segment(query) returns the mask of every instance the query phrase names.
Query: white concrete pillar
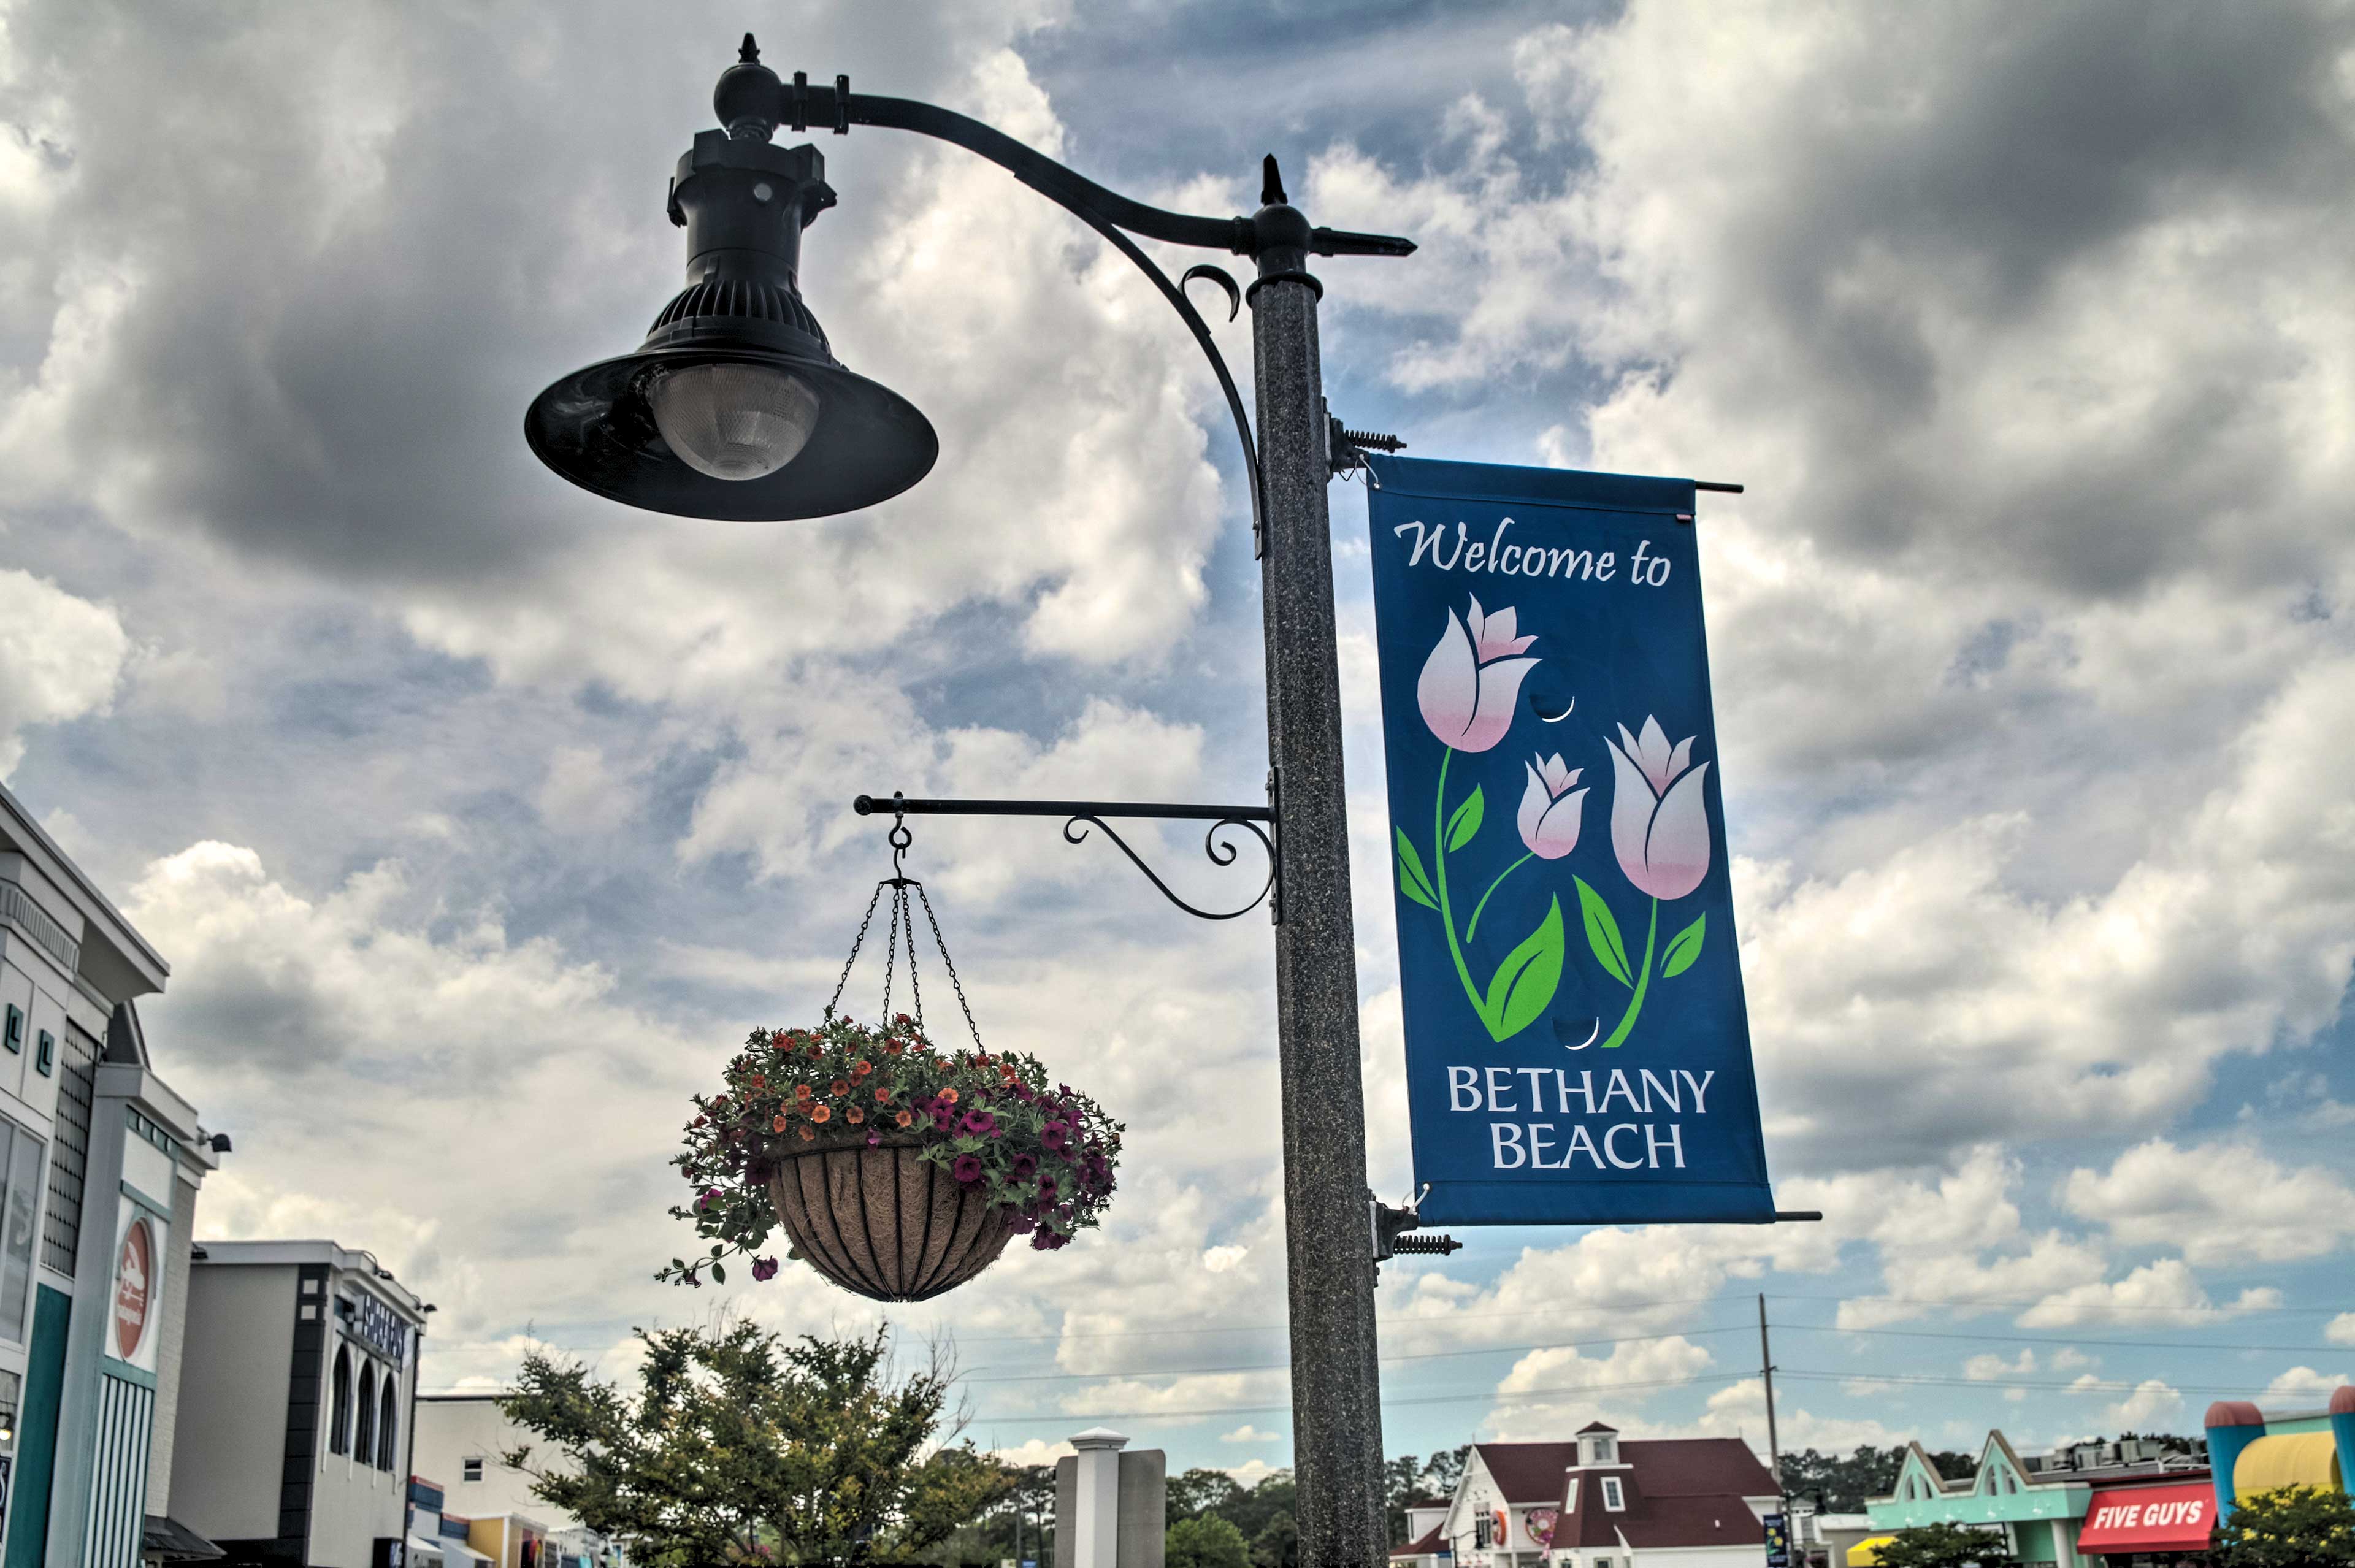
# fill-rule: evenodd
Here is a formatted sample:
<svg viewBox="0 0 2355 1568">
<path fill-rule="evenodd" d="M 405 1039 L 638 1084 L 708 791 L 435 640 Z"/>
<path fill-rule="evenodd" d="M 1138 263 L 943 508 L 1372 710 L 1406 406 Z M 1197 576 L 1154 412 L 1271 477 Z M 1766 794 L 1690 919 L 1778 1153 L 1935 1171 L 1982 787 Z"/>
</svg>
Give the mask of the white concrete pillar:
<svg viewBox="0 0 2355 1568">
<path fill-rule="evenodd" d="M 1123 1435 L 1100 1426 L 1079 1434 L 1070 1439 L 1076 1452 L 1076 1481 L 1073 1514 L 1073 1568 L 1115 1568 L 1117 1557 L 1120 1451 L 1129 1440 Z"/>
</svg>

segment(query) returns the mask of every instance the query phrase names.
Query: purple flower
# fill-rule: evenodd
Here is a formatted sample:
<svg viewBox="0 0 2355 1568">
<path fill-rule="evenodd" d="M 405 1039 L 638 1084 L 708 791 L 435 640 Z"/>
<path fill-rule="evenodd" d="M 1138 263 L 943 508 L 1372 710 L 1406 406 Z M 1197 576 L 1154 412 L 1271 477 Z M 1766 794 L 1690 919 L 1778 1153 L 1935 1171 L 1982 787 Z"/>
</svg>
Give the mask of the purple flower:
<svg viewBox="0 0 2355 1568">
<path fill-rule="evenodd" d="M 1014 1157 L 1013 1165 L 1009 1168 L 1012 1175 L 1027 1179 L 1037 1173 L 1039 1168 L 1039 1162 L 1026 1154 L 1018 1154 Z"/>
<path fill-rule="evenodd" d="M 1044 1125 L 1041 1135 L 1042 1146 L 1049 1150 L 1059 1153 L 1069 1147 L 1071 1128 L 1066 1123 L 1056 1120 L 1049 1120 Z"/>
<path fill-rule="evenodd" d="M 1042 1200 L 1052 1200 L 1058 1195 L 1059 1188 L 1055 1179 L 1051 1174 L 1039 1178 L 1039 1192 Z"/>
<path fill-rule="evenodd" d="M 1678 899 L 1695 891 L 1710 868 L 1710 845 L 1701 785 L 1709 763 L 1689 763 L 1690 736 L 1671 747 L 1656 718 L 1647 717 L 1639 738 L 1620 725 L 1620 742 L 1605 741 L 1612 749 L 1614 774 L 1612 828 L 1614 847 L 1624 875 L 1638 889 L 1657 900 Z"/>
<path fill-rule="evenodd" d="M 997 1125 L 995 1115 L 986 1111 L 976 1109 L 966 1112 L 961 1120 L 959 1130 L 965 1134 L 975 1136 L 996 1136 Z"/>
<path fill-rule="evenodd" d="M 716 1187 L 708 1187 L 697 1200 L 696 1206 L 699 1212 L 720 1199 L 720 1189 Z"/>
<path fill-rule="evenodd" d="M 868 1136 L 868 1146 L 871 1147 L 879 1146 L 882 1140 L 879 1133 L 870 1131 Z"/>
<path fill-rule="evenodd" d="M 774 1257 L 763 1257 L 755 1259 L 751 1272 L 755 1282 L 764 1282 L 775 1276 L 779 1271 L 780 1265 Z"/>
<path fill-rule="evenodd" d="M 1586 789 L 1572 790 L 1582 770 L 1566 768 L 1559 753 L 1527 765 L 1528 782 L 1517 816 L 1521 840 L 1531 853 L 1549 859 L 1561 859 L 1573 849 L 1578 839 Z"/>
<path fill-rule="evenodd" d="M 952 1175 L 962 1184 L 970 1185 L 978 1181 L 982 1174 L 982 1164 L 976 1157 L 970 1155 L 957 1157 L 952 1168 Z"/>
<path fill-rule="evenodd" d="M 1009 1228 L 1013 1234 L 1029 1234 L 1037 1229 L 1036 1221 L 1028 1216 L 1018 1214 L 1009 1223 Z"/>
<path fill-rule="evenodd" d="M 1426 661 L 1418 681 L 1417 701 L 1428 727 L 1443 743 L 1457 751 L 1481 753 L 1498 744 L 1511 725 L 1520 685 L 1538 659 L 1520 656 L 1536 637 L 1517 635 L 1516 610 L 1508 607 L 1486 615 L 1474 597 L 1466 622 L 1449 611 L 1448 626 Z"/>
</svg>

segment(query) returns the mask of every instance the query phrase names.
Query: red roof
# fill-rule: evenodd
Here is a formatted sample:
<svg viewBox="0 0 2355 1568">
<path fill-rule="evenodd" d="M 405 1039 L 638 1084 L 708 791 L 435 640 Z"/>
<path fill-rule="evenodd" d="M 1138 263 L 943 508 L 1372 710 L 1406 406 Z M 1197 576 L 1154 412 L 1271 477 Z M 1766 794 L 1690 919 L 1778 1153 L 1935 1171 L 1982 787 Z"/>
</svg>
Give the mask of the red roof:
<svg viewBox="0 0 2355 1568">
<path fill-rule="evenodd" d="M 1630 1440 L 1620 1445 L 1621 1465 L 1579 1471 L 1575 1499 L 1570 1497 L 1569 1477 L 1563 1477 L 1564 1506 L 1552 1541 L 1555 1548 L 1607 1548 L 1618 1545 L 1623 1535 L 1628 1546 L 1645 1549 L 1764 1544 L 1764 1526 L 1744 1499 L 1774 1495 L 1773 1477 L 1739 1439 Z M 1623 1508 L 1607 1509 L 1601 1482 L 1605 1477 L 1617 1478 Z"/>
<path fill-rule="evenodd" d="M 1616 1434 L 1616 1429 L 1601 1421 L 1597 1420 L 1580 1429 L 1576 1435 L 1582 1436 L 1597 1433 Z"/>
<path fill-rule="evenodd" d="M 1573 1442 L 1550 1443 L 1492 1443 L 1476 1445 L 1476 1452 L 1510 1504 L 1554 1506 L 1562 1495 L 1564 1472 L 1577 1463 L 1577 1445 Z"/>
<path fill-rule="evenodd" d="M 1413 1557 L 1436 1554 L 1441 1550 L 1440 1541 L 1444 1523 L 1444 1520 L 1406 1545 L 1391 1550 L 1389 1555 L 1393 1558 Z"/>
</svg>

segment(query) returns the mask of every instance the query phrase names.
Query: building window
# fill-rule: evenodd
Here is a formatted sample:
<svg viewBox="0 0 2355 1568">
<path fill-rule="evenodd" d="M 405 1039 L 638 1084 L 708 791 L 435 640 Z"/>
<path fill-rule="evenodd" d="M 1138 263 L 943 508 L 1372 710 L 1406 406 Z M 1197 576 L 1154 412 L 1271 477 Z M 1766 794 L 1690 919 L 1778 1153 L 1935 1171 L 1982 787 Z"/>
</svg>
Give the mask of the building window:
<svg viewBox="0 0 2355 1568">
<path fill-rule="evenodd" d="M 44 1145 L 28 1131 L 0 1118 L 0 1173 L 5 1173 L 5 1195 L 0 1197 L 0 1339 L 20 1343 L 26 1340 L 34 1248 L 40 1206 Z"/>
<path fill-rule="evenodd" d="M 44 1222 L 42 1261 L 46 1266 L 70 1278 L 75 1272 L 94 1092 L 95 1051 L 81 1029 L 69 1026 L 66 1035 L 63 1067 L 55 1104 L 55 1155 L 49 1165 L 48 1213 Z"/>
<path fill-rule="evenodd" d="M 1600 1465 L 1615 1463 L 1615 1438 L 1606 1435 L 1597 1435 L 1593 1439 L 1593 1463 Z"/>
<path fill-rule="evenodd" d="M 26 1016 L 22 1009 L 12 1004 L 5 1008 L 5 1048 L 10 1053 L 21 1053 L 25 1040 Z"/>
<path fill-rule="evenodd" d="M 1578 1506 L 1579 1477 L 1573 1476 L 1569 1479 L 1562 1511 L 1566 1512 L 1575 1512 Z"/>
<path fill-rule="evenodd" d="M 338 1456 L 348 1455 L 350 1448 L 351 1366 L 348 1349 L 339 1346 L 335 1359 L 331 1392 L 329 1453 Z"/>
<path fill-rule="evenodd" d="M 1620 1478 L 1614 1476 L 1607 1476 L 1601 1478 L 1600 1485 L 1601 1493 L 1605 1509 L 1612 1511 L 1622 1511 L 1625 1506 L 1623 1487 Z"/>
<path fill-rule="evenodd" d="M 43 1075 L 50 1075 L 54 1070 L 56 1051 L 56 1038 L 49 1030 L 40 1030 L 37 1035 L 38 1044 L 36 1065 L 38 1072 Z"/>
<path fill-rule="evenodd" d="M 377 1412 L 376 1381 L 364 1360 L 358 1370 L 357 1417 L 355 1424 L 352 1452 L 362 1463 L 373 1465 L 377 1434 Z"/>
<path fill-rule="evenodd" d="M 395 1378 L 389 1373 L 383 1381 L 379 1407 L 376 1465 L 378 1468 L 389 1472 L 395 1470 L 397 1462 L 398 1386 Z"/>
<path fill-rule="evenodd" d="M 472 1457 L 462 1460 L 462 1482 L 482 1482 L 484 1471 L 484 1460 L 480 1457 Z M 1485 1541 L 1485 1529 L 1482 1534 Z"/>
</svg>

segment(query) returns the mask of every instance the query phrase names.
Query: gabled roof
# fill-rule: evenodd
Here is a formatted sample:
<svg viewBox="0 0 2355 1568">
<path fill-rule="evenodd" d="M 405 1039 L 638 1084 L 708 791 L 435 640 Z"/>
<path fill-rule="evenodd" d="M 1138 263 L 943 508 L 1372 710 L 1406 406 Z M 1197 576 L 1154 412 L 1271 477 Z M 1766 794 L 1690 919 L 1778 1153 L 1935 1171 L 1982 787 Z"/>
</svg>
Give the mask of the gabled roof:
<svg viewBox="0 0 2355 1568">
<path fill-rule="evenodd" d="M 1577 1463 L 1576 1443 L 1554 1442 L 1528 1443 L 1490 1443 L 1476 1445 L 1476 1453 L 1509 1504 L 1557 1505 L 1563 1491 L 1564 1473 Z"/>
<path fill-rule="evenodd" d="M 1441 1537 L 1444 1525 L 1444 1520 L 1404 1546 L 1392 1549 L 1389 1554 L 1391 1558 L 1399 1558 L 1434 1555 L 1441 1551 Z"/>
<path fill-rule="evenodd" d="M 1580 1429 L 1575 1435 L 1582 1436 L 1599 1433 L 1615 1435 L 1616 1429 L 1601 1421 L 1597 1420 Z"/>
<path fill-rule="evenodd" d="M 1773 1476 L 1742 1440 L 1731 1438 L 1625 1441 L 1619 1447 L 1628 1470 L 1581 1474 L 1573 1500 L 1565 1478 L 1562 1515 L 1553 1541 L 1557 1547 L 1605 1548 L 1618 1545 L 1622 1536 L 1629 1546 L 1644 1549 L 1761 1544 L 1764 1527 L 1745 1499 L 1774 1495 Z M 1601 1482 L 1605 1476 L 1618 1477 L 1625 1508 L 1615 1510 L 1605 1508 Z"/>
</svg>

